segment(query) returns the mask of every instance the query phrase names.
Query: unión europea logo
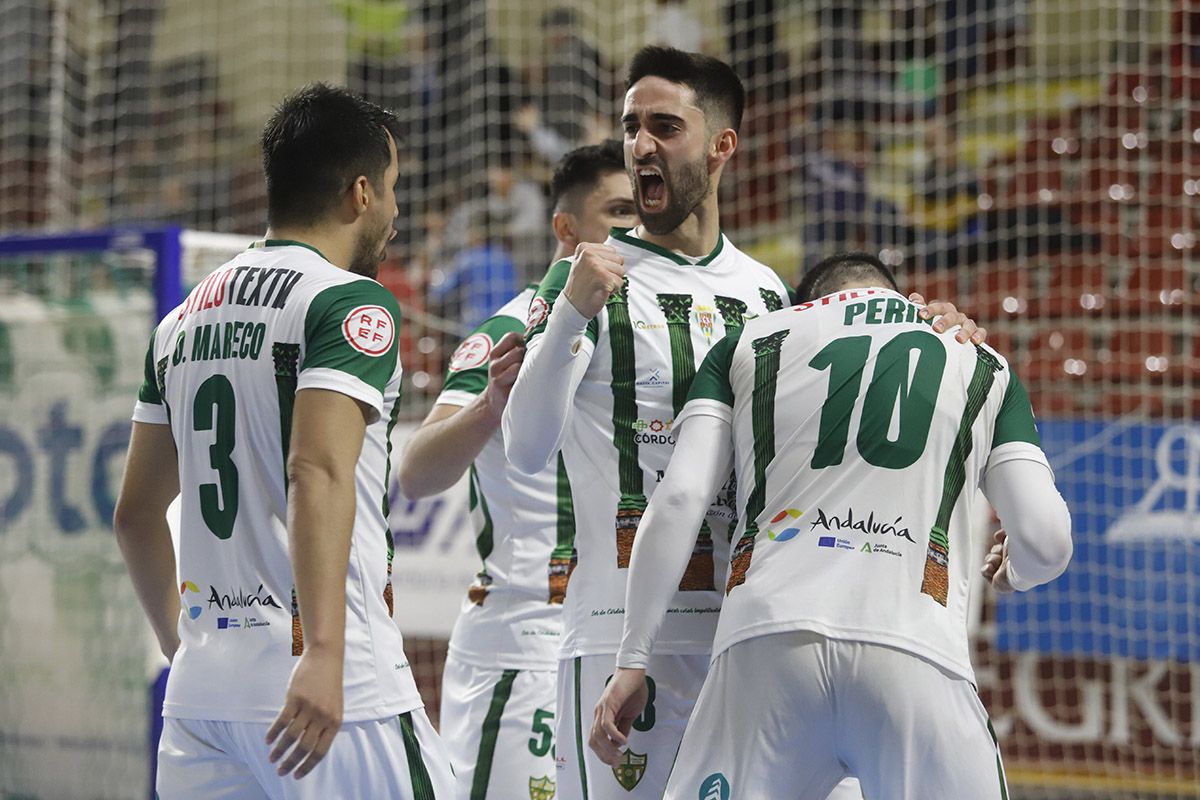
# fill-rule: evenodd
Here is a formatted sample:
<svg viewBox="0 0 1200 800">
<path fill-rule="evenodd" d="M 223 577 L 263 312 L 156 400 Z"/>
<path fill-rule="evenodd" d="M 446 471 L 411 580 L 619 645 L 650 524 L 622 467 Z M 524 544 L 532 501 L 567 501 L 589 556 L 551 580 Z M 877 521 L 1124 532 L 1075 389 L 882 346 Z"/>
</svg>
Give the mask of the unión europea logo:
<svg viewBox="0 0 1200 800">
<path fill-rule="evenodd" d="M 714 773 L 710 775 L 701 783 L 698 796 L 699 800 L 729 800 L 730 796 L 730 786 L 729 782 L 722 773 Z"/>
<path fill-rule="evenodd" d="M 191 592 L 200 595 L 200 588 L 194 583 L 188 580 L 184 580 L 181 584 L 180 590 L 181 598 L 181 602 L 189 618 L 195 620 L 202 614 L 202 608 L 198 605 L 189 605 L 190 602 L 187 597 L 187 592 Z"/>
<path fill-rule="evenodd" d="M 800 533 L 800 529 L 794 525 L 789 525 L 793 520 L 797 520 L 805 513 L 800 510 L 789 508 L 775 515 L 770 521 L 771 528 L 767 532 L 768 538 L 772 541 L 785 542 L 793 538 Z M 788 526 L 777 532 L 774 528 L 781 525 Z"/>
</svg>

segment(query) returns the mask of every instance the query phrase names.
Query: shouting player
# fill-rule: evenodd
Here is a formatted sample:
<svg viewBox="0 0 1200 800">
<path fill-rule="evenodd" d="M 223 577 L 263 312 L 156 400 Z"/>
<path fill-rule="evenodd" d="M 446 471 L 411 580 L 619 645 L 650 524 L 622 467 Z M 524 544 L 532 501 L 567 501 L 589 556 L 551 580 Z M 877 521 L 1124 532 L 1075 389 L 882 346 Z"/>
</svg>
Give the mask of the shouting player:
<svg viewBox="0 0 1200 800">
<path fill-rule="evenodd" d="M 558 788 L 562 799 L 660 798 L 689 714 L 707 670 L 733 521 L 730 501 L 722 500 L 694 530 L 686 574 L 672 582 L 671 617 L 659 649 L 648 664 L 646 682 L 651 694 L 620 763 L 611 769 L 585 747 L 583 713 L 590 714 L 611 674 L 620 640 L 628 563 L 639 521 L 672 454 L 675 424 L 699 362 L 715 343 L 750 320 L 789 304 L 787 289 L 773 271 L 739 251 L 720 231 L 717 190 L 725 166 L 736 150 L 744 102 L 743 86 L 728 65 L 708 56 L 649 46 L 635 55 L 629 70 L 623 116 L 625 164 L 642 224 L 633 230 L 615 230 L 604 244 L 580 244 L 574 256 L 552 266 L 530 307 L 526 357 L 503 418 L 507 457 L 528 475 L 546 468 L 560 450 L 572 485 L 578 559 L 565 605 L 558 677 Z"/>
<path fill-rule="evenodd" d="M 157 777 L 158 794 L 165 798 L 257 797 L 304 798 L 361 797 L 452 798 L 453 778 L 447 754 L 424 712 L 390 607 L 392 543 L 387 522 L 388 433 L 396 417 L 401 377 L 398 349 L 399 308 L 393 296 L 373 279 L 394 231 L 397 124 L 394 116 L 340 89 L 317 84 L 286 99 L 269 120 L 262 136 L 270 228 L 266 239 L 213 272 L 157 326 L 149 345 L 114 527 L 134 584 L 172 669 L 167 683 Z M 177 493 L 181 499 L 178 572 L 164 512 Z"/>
<path fill-rule="evenodd" d="M 631 726 L 647 700 L 643 675 L 654 668 L 659 632 L 673 599 L 668 583 L 687 570 L 694 530 L 732 466 L 739 476 L 737 541 L 713 650 L 715 658 L 682 742 L 665 798 L 789 796 L 819 800 L 848 772 L 858 776 L 867 798 L 1006 798 L 1005 777 L 990 722 L 974 688 L 966 620 L 973 555 L 970 522 L 979 486 L 1006 528 L 983 571 L 1000 590 L 1028 589 L 1061 575 L 1071 557 L 1070 518 L 1040 445 L 1026 392 L 1004 359 L 988 347 L 959 347 L 947 333 L 935 334 L 896 288 L 888 269 L 868 254 L 853 254 L 824 261 L 800 285 L 801 304 L 746 323 L 710 351 L 691 386 L 673 462 L 648 509 L 634 547 L 618 671 L 596 711 L 591 742 L 609 763 L 618 763 Z"/>
<path fill-rule="evenodd" d="M 525 351 L 521 334 L 536 286 L 522 292 L 471 333 L 452 355 L 444 387 L 433 409 L 409 441 L 399 469 L 401 487 L 407 497 L 421 497 L 449 487 L 469 469 L 472 525 L 482 568 L 469 590 L 450 640 L 442 687 L 441 727 L 459 782 L 458 796 L 464 800 L 519 797 L 552 798 L 556 788 L 553 739 L 561 607 L 573 561 L 574 522 L 566 473 L 560 461 L 532 477 L 516 473 L 506 461 L 500 430 L 500 417 Z M 619 141 L 569 151 L 559 162 L 552 180 L 553 229 L 558 243 L 555 261 L 573 252 L 581 242 L 602 242 L 612 227 L 629 227 L 637 222 Z"/>
</svg>

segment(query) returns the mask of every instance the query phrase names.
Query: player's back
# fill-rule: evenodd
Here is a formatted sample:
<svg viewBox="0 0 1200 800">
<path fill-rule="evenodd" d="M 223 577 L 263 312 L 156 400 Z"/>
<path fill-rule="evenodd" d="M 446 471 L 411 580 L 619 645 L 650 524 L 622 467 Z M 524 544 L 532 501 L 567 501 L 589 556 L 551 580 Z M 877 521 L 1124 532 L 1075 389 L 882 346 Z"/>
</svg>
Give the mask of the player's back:
<svg viewBox="0 0 1200 800">
<path fill-rule="evenodd" d="M 710 358 L 726 365 L 725 387 L 712 388 L 713 370 L 701 370 L 691 397 L 726 395 L 731 402 L 741 522 L 715 648 L 717 652 L 744 638 L 800 628 L 839 638 L 871 641 L 915 652 L 967 677 L 972 676 L 966 641 L 966 607 L 972 558 L 969 518 L 979 478 L 1001 430 L 1002 405 L 1023 405 L 1025 426 L 1008 424 L 1017 440 L 1028 443 L 1033 426 L 1024 392 L 1001 358 L 988 348 L 958 344 L 951 333 L 936 334 L 902 295 L 882 288 L 844 291 L 748 322 L 738 338 L 725 340 Z"/>
<path fill-rule="evenodd" d="M 303 646 L 287 540 L 287 464 L 294 399 L 300 388 L 327 389 L 349 395 L 371 410 L 356 474 L 357 498 L 347 583 L 345 720 L 377 718 L 421 705 L 384 594 L 389 589 L 391 544 L 385 517 L 389 451 L 387 436 L 399 398 L 400 367 L 396 351 L 398 305 L 378 283 L 337 268 L 312 249 L 292 243 L 269 241 L 266 247 L 249 249 L 210 275 L 157 327 L 147 359 L 146 378 L 134 419 L 169 422 L 177 447 L 181 493 L 179 564 L 181 591 L 180 649 L 175 659 L 164 712 L 170 716 L 269 722 L 280 709 L 292 667 Z"/>
</svg>

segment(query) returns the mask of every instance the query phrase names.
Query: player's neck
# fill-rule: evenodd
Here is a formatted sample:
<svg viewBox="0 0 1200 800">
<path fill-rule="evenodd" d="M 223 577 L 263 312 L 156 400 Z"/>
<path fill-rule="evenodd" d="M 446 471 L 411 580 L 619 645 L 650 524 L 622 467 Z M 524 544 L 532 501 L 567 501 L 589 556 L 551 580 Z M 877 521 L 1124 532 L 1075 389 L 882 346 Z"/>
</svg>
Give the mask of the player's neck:
<svg viewBox="0 0 1200 800">
<path fill-rule="evenodd" d="M 714 191 L 676 228 L 665 234 L 652 234 L 641 224 L 636 230 L 637 235 L 646 241 L 693 258 L 699 258 L 708 255 L 716 247 L 720 237 L 720 223 L 714 186 Z"/>
<path fill-rule="evenodd" d="M 333 265 L 343 269 L 348 269 L 354 254 L 354 245 L 350 238 L 323 227 L 282 227 L 278 228 L 268 228 L 265 239 L 276 241 L 291 241 L 306 245 L 316 250 Z"/>
</svg>

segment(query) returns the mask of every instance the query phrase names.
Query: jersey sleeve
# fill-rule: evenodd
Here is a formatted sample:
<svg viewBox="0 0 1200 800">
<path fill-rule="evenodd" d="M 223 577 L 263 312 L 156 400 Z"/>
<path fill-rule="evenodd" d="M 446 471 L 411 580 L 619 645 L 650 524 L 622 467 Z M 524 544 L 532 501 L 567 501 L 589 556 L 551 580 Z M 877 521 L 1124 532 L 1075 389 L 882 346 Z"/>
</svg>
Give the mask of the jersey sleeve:
<svg viewBox="0 0 1200 800">
<path fill-rule="evenodd" d="M 492 350 L 504 335 L 511 332 L 521 333 L 524 329 L 519 320 L 506 314 L 494 316 L 482 323 L 458 345 L 449 362 L 442 390 L 435 404 L 463 406 L 483 392 L 487 384 Z"/>
<path fill-rule="evenodd" d="M 1040 438 L 1036 429 L 1031 404 L 1025 388 L 1015 373 L 1009 368 L 1009 381 L 994 424 L 992 446 L 987 463 L 988 470 L 1003 462 L 1014 460 L 1030 460 L 1045 464 L 1049 469 L 1049 464 L 1040 446 Z"/>
<path fill-rule="evenodd" d="M 563 291 L 573 263 L 570 259 L 562 259 L 552 265 L 540 284 L 538 290 L 530 304 L 525 332 L 526 341 L 530 342 L 545 331 L 546 325 L 555 303 Z M 587 325 L 585 335 L 594 345 L 597 341 L 599 336 L 599 324 L 597 318 L 593 318 Z"/>
<path fill-rule="evenodd" d="M 732 420 L 734 395 L 730 376 L 734 353 L 740 340 L 742 328 L 737 328 L 723 338 L 709 351 L 698 370 L 692 383 L 684 406 L 675 424 L 680 426 L 687 418 L 697 415 L 713 416 L 728 421 Z"/>
<path fill-rule="evenodd" d="M 305 355 L 299 371 L 297 389 L 318 388 L 340 392 L 365 404 L 382 414 L 384 389 L 397 369 L 400 309 L 393 295 L 378 283 L 368 280 L 358 280 L 327 288 L 314 298 L 308 309 L 305 322 Z"/>
<path fill-rule="evenodd" d="M 143 381 L 139 390 L 132 417 L 133 421 L 154 424 L 168 424 L 169 420 L 166 407 L 161 394 L 157 376 L 155 353 L 155 347 L 157 332 L 157 328 L 151 335 L 145 358 Z"/>
</svg>

